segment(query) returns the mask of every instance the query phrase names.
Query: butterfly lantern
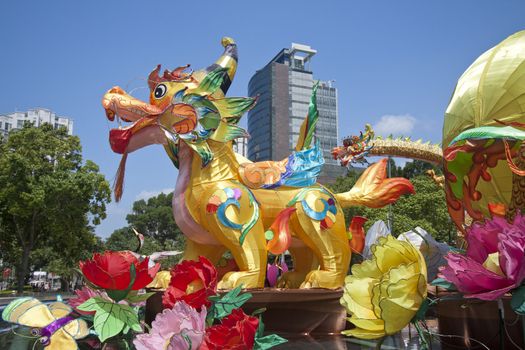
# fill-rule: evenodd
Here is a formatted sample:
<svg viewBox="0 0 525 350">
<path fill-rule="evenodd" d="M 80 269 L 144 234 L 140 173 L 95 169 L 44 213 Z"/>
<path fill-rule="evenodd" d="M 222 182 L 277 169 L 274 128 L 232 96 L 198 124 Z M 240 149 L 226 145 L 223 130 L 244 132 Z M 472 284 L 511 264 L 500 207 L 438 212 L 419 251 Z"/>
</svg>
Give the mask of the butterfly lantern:
<svg viewBox="0 0 525 350">
<path fill-rule="evenodd" d="M 37 299 L 29 297 L 17 299 L 8 304 L 2 313 L 2 317 L 5 321 L 32 328 L 31 333 L 33 336 L 38 337 L 45 350 L 78 349 L 76 339 L 82 339 L 89 334 L 89 328 L 84 320 L 75 319 L 68 315 L 73 311 L 71 307 L 61 302 L 56 302 L 46 305 Z"/>
</svg>

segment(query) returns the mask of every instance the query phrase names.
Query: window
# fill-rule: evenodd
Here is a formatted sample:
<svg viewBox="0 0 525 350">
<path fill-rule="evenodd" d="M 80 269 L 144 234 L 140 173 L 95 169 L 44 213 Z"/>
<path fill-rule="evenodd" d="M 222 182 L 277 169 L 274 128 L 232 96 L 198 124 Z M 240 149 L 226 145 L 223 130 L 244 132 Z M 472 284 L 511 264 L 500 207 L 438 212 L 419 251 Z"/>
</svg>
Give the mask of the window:
<svg viewBox="0 0 525 350">
<path fill-rule="evenodd" d="M 17 120 L 17 128 L 22 128 L 24 123 L 24 121 L 22 120 Z"/>
<path fill-rule="evenodd" d="M 4 130 L 9 131 L 11 127 L 11 124 L 7 122 L 5 122 L 4 126 Z"/>
</svg>

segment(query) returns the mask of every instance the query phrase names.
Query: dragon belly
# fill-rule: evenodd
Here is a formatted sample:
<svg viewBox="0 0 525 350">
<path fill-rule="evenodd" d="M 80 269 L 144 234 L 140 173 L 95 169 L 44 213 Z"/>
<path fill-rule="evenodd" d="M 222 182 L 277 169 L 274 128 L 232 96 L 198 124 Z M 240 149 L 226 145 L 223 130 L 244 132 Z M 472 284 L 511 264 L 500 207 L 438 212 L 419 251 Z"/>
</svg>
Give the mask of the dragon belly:
<svg viewBox="0 0 525 350">
<path fill-rule="evenodd" d="M 191 191 L 188 187 L 191 175 L 191 166 L 192 152 L 186 147 L 181 147 L 179 155 L 180 163 L 178 176 L 175 190 L 173 195 L 172 208 L 175 221 L 178 226 L 187 238 L 197 243 L 205 245 L 221 245 L 218 241 L 194 219 L 187 205 L 186 198 L 186 192 Z"/>
</svg>

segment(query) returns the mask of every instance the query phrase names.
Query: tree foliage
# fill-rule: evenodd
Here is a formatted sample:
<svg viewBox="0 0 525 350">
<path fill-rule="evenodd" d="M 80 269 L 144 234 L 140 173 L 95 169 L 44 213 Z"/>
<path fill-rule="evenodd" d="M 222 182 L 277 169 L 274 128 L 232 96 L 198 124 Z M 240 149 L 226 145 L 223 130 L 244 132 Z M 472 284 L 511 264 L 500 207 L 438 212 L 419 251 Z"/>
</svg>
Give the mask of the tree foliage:
<svg viewBox="0 0 525 350">
<path fill-rule="evenodd" d="M 111 235 L 106 241 L 106 249 L 111 250 L 117 251 L 126 250 L 130 250 L 134 251 L 138 245 L 138 241 L 133 230 L 129 227 L 124 227 L 114 231 Z M 149 255 L 156 252 L 164 250 L 164 248 L 159 241 L 151 237 L 145 236 L 143 248 L 140 250 L 140 254 L 145 255 Z"/>
<path fill-rule="evenodd" d="M 146 200 L 142 199 L 134 202 L 132 208 L 132 212 L 126 217 L 127 223 L 141 233 L 157 240 L 162 245 L 168 243 L 183 247 L 184 241 L 182 233 L 174 221 L 172 209 L 172 203 L 173 193 L 168 194 L 160 193 L 159 195 L 150 198 Z"/>
<path fill-rule="evenodd" d="M 17 267 L 18 287 L 20 291 L 31 263 L 32 252 L 48 248 L 67 263 L 76 262 L 89 244 L 96 241 L 92 227 L 105 217 L 105 205 L 110 199 L 110 190 L 109 185 L 96 164 L 90 161 L 83 162 L 79 137 L 68 135 L 65 128 L 55 129 L 48 123 L 36 128 L 27 122 L 23 128 L 12 131 L 7 139 L 3 139 L 0 144 L 0 218 L 0 239 L 2 258 Z"/>
<path fill-rule="evenodd" d="M 137 239 L 132 229 L 133 228 L 144 235 L 144 245 L 140 251 L 141 255 L 149 255 L 155 252 L 164 251 L 184 251 L 185 239 L 183 234 L 176 224 L 173 217 L 172 210 L 172 194 L 166 194 L 162 193 L 157 196 L 144 200 L 142 199 L 134 202 L 131 213 L 126 218 L 129 226 L 115 230 L 106 241 L 106 248 L 112 250 L 134 250 L 137 246 Z M 169 267 L 181 257 L 173 259 L 169 259 L 163 262 L 164 267 Z"/>
<path fill-rule="evenodd" d="M 363 207 L 353 207 L 344 209 L 346 222 L 350 223 L 352 216 L 363 216 L 369 219 L 364 228 L 368 229 L 376 220 L 383 220 L 386 224 L 391 210 L 393 221 L 393 232 L 395 236 L 419 226 L 427 231 L 440 241 L 447 242 L 455 239 L 456 230 L 448 214 L 444 191 L 434 183 L 432 179 L 425 175 L 425 171 L 433 167 L 422 162 L 416 161 L 407 163 L 404 168 L 396 169 L 397 176 L 404 175 L 414 184 L 416 194 L 412 195 L 405 195 L 389 208 L 374 209 Z M 354 171 L 349 171 L 347 176 L 338 178 L 331 188 L 335 193 L 345 192 L 350 190 L 361 175 Z M 438 174 L 440 171 L 434 168 Z"/>
</svg>

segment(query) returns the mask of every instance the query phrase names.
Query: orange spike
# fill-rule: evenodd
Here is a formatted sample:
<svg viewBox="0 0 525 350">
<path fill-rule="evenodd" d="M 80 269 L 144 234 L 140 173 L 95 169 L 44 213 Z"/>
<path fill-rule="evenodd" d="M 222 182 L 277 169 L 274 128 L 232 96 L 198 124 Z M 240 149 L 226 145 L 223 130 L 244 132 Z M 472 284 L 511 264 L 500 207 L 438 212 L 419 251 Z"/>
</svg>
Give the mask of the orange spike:
<svg viewBox="0 0 525 350">
<path fill-rule="evenodd" d="M 272 254 L 277 255 L 284 253 L 289 247 L 291 243 L 291 235 L 289 225 L 289 220 L 291 215 L 296 211 L 296 207 L 290 207 L 281 211 L 278 215 L 273 223 L 270 228 L 273 232 L 274 236 L 267 244 L 267 250 L 271 252 Z"/>
</svg>

